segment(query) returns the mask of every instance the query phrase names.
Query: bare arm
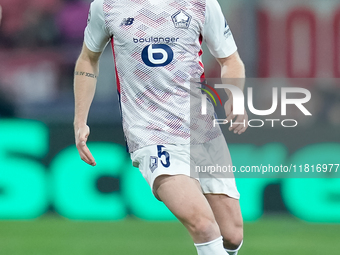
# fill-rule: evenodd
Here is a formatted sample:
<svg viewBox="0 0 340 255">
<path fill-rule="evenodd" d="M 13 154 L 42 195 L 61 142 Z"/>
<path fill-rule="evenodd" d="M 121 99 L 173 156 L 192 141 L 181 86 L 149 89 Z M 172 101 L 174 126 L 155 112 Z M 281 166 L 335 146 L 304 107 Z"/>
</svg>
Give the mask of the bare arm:
<svg viewBox="0 0 340 255">
<path fill-rule="evenodd" d="M 75 112 L 74 123 L 75 137 L 76 145 L 79 153 L 82 160 L 91 165 L 95 167 L 96 163 L 93 157 L 86 144 L 87 139 L 90 133 L 90 129 L 87 125 L 87 120 L 89 111 L 95 92 L 97 78 L 99 71 L 98 64 L 99 66 L 99 60 L 101 53 L 93 52 L 88 49 L 85 44 L 84 44 L 80 55 L 76 63 L 74 77 Z"/>
<path fill-rule="evenodd" d="M 245 68 L 243 63 L 237 51 L 235 53 L 225 58 L 218 58 L 217 60 L 221 66 L 221 75 L 222 79 L 230 79 L 231 84 L 237 86 L 243 91 L 244 87 L 245 79 Z M 229 129 L 230 131 L 234 130 L 234 133 L 242 134 L 248 127 L 248 117 L 246 112 L 242 115 L 237 116 L 233 114 L 233 98 L 231 92 L 226 88 L 226 92 L 229 98 L 224 107 L 226 112 L 227 120 L 230 124 L 231 120 L 238 123 L 245 123 L 243 124 L 233 124 Z"/>
<path fill-rule="evenodd" d="M 217 60 L 221 66 L 221 77 L 223 78 L 230 79 L 235 78 L 235 83 L 234 85 L 238 86 L 242 91 L 244 87 L 245 69 L 244 65 L 238 53 L 239 52 L 236 52 L 234 53 L 228 57 L 224 58 L 217 58 Z M 230 93 L 229 90 L 225 90 L 229 97 Z"/>
</svg>

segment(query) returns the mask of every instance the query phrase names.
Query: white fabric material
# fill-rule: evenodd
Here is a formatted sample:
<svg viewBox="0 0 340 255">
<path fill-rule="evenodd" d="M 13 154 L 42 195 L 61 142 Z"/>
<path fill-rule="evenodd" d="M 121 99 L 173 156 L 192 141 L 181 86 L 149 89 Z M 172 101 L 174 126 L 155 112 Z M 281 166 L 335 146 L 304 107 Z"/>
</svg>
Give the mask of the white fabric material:
<svg viewBox="0 0 340 255">
<path fill-rule="evenodd" d="M 235 199 L 239 199 L 240 195 L 237 189 L 235 180 L 232 173 L 227 177 L 214 174 L 209 175 L 205 174 L 201 175 L 194 171 L 195 166 L 209 166 L 213 165 L 228 166 L 232 164 L 229 151 L 226 143 L 224 137 L 218 137 L 206 143 L 192 146 L 188 145 L 177 145 L 167 144 L 159 151 L 156 145 L 147 146 L 131 153 L 131 158 L 134 166 L 138 167 L 143 176 L 153 191 L 153 185 L 156 178 L 161 175 L 185 175 L 197 179 L 200 183 L 202 190 L 204 194 L 224 194 Z M 169 166 L 165 165 L 169 162 Z M 169 159 L 167 162 L 167 155 Z"/>
<path fill-rule="evenodd" d="M 210 242 L 199 244 L 195 244 L 197 250 L 197 254 L 200 255 L 226 255 L 226 253 L 223 247 L 223 244 L 222 237 L 220 237 Z"/>
<path fill-rule="evenodd" d="M 232 162 L 230 153 L 226 142 L 223 136 L 214 139 L 206 143 L 197 145 L 190 145 L 191 152 L 191 156 L 194 160 L 194 163 L 190 166 L 194 165 L 195 167 L 199 166 L 201 170 L 206 170 L 210 166 L 218 166 L 222 168 L 225 167 L 232 169 Z M 204 194 L 224 194 L 235 199 L 239 199 L 240 195 L 237 189 L 235 180 L 233 172 L 216 172 L 212 173 L 204 172 L 200 172 L 199 175 L 199 180 Z M 197 172 L 195 168 L 195 173 Z"/>
<path fill-rule="evenodd" d="M 238 248 L 234 250 L 226 249 L 224 250 L 230 255 L 237 255 L 239 250 L 240 250 L 241 247 L 243 243 L 243 239 L 242 241 Z"/>
<path fill-rule="evenodd" d="M 97 0 L 92 2 L 90 8 L 87 27 L 85 29 L 84 37 L 84 41 L 88 49 L 94 52 L 102 52 L 106 46 L 109 41 L 111 37 L 106 28 L 105 23 L 103 9 L 103 4 L 104 0 Z"/>
<path fill-rule="evenodd" d="M 229 27 L 226 22 L 220 6 L 217 0 L 206 0 L 206 8 L 205 21 L 202 33 L 204 40 L 207 44 L 208 48 L 213 56 L 217 58 L 222 58 L 227 57 L 237 51 L 237 47 L 232 34 L 228 33 Z M 88 24 L 85 30 L 85 43 L 90 50 L 94 52 L 100 52 L 104 50 L 111 36 L 109 34 L 106 28 L 103 10 L 103 6 L 104 0 L 96 0 L 91 3 Z M 153 0 L 157 3 L 150 2 L 153 4 L 159 3 L 159 0 Z"/>
<path fill-rule="evenodd" d="M 217 58 L 224 58 L 229 56 L 237 51 L 237 47 L 232 34 L 225 18 L 223 14 L 220 6 L 217 0 L 207 0 L 206 5 L 206 18 L 203 30 L 203 37 L 212 55 Z"/>
<path fill-rule="evenodd" d="M 218 4 L 216 0 L 167 0 L 159 1 L 156 8 L 153 2 L 142 0 L 138 1 L 126 0 L 95 0 L 91 5 L 89 21 L 85 31 L 85 44 L 91 51 L 98 52 L 102 51 L 110 39 L 112 40 L 116 66 L 117 84 L 121 106 L 123 128 L 129 152 L 133 152 L 146 146 L 161 144 L 198 144 L 207 142 L 220 136 L 221 132 L 219 128 L 214 128 L 212 120 L 214 113 L 213 105 L 208 101 L 207 114 L 201 116 L 201 98 L 202 92 L 199 88 L 200 84 L 192 84 L 192 80 L 200 81 L 204 72 L 201 56 L 201 35 L 207 43 L 208 47 L 214 56 L 220 58 L 229 56 L 237 50 L 236 45 Z M 197 105 L 193 103 L 196 99 Z"/>
</svg>

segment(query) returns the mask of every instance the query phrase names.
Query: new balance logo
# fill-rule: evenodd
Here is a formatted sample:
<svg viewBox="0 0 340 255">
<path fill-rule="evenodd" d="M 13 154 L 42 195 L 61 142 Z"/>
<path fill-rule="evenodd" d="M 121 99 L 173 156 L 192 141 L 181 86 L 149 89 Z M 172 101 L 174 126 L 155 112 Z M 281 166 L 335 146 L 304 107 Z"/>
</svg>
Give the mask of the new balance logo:
<svg viewBox="0 0 340 255">
<path fill-rule="evenodd" d="M 128 26 L 133 24 L 134 20 L 134 18 L 124 18 L 121 24 L 119 25 L 122 26 Z"/>
</svg>

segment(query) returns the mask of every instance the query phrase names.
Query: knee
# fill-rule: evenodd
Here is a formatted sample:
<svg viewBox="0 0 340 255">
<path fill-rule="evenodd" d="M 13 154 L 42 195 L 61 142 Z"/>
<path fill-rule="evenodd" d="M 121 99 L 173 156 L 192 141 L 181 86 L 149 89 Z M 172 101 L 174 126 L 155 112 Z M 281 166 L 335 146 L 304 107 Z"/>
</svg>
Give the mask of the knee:
<svg viewBox="0 0 340 255">
<path fill-rule="evenodd" d="M 202 240 L 207 239 L 208 242 L 212 236 L 216 236 L 220 235 L 218 226 L 214 218 L 200 217 L 192 217 L 190 221 L 187 225 L 189 230 L 193 235 L 194 236 Z"/>
<path fill-rule="evenodd" d="M 243 227 L 241 226 L 239 227 L 237 227 L 233 228 L 233 231 L 226 235 L 223 235 L 223 242 L 224 248 L 228 249 L 233 250 L 237 249 L 241 244 L 243 239 Z"/>
</svg>

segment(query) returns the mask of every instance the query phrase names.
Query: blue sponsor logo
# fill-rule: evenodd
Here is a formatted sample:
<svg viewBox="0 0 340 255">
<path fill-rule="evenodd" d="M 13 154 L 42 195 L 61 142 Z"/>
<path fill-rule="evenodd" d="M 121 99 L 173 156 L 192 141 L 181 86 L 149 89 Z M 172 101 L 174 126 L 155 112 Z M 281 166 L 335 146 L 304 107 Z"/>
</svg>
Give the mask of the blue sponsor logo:
<svg viewBox="0 0 340 255">
<path fill-rule="evenodd" d="M 173 37 L 148 37 L 146 38 L 133 38 L 133 42 L 136 43 L 152 43 L 156 44 L 167 43 L 174 43 L 178 41 L 179 40 L 178 36 L 177 38 Z"/>
<path fill-rule="evenodd" d="M 174 55 L 174 53 L 170 46 L 169 46 L 165 44 L 152 44 L 147 46 L 143 49 L 142 54 L 141 56 L 143 61 L 147 66 L 152 67 L 159 67 L 168 65 L 173 59 Z"/>
</svg>

